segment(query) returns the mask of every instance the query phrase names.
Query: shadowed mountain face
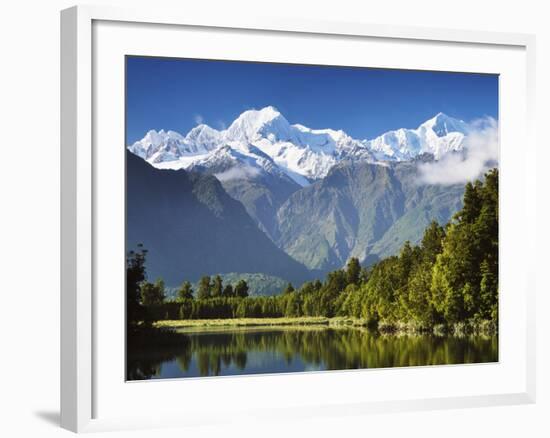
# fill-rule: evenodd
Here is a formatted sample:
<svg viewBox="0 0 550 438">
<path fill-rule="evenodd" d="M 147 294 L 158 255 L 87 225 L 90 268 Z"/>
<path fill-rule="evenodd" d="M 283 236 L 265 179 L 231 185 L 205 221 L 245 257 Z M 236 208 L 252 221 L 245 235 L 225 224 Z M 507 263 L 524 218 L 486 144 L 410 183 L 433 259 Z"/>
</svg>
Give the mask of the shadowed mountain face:
<svg viewBox="0 0 550 438">
<path fill-rule="evenodd" d="M 343 266 L 350 257 L 358 257 L 364 264 L 370 264 L 383 257 L 396 254 L 406 239 L 418 244 L 427 225 L 434 219 L 444 225 L 461 206 L 464 186 L 420 185 L 417 175 L 417 163 L 410 162 L 381 165 L 348 162 L 337 164 L 325 178 L 294 193 L 277 212 L 277 229 L 275 239 L 279 247 L 309 268 L 326 272 Z"/>
<path fill-rule="evenodd" d="M 224 188 L 230 196 L 242 203 L 248 213 L 262 231 L 264 231 L 269 237 L 273 239 L 277 228 L 277 222 L 276 213 L 280 207 L 289 197 L 293 193 L 301 187 L 295 183 L 281 178 L 273 177 L 264 177 L 260 180 L 229 180 L 222 183 Z"/>
<path fill-rule="evenodd" d="M 162 170 L 156 169 L 139 157 L 127 151 L 127 250 L 133 249 L 140 242 L 148 249 L 147 269 L 150 280 L 161 276 L 168 286 L 177 286 L 184 280 L 196 281 L 202 275 L 233 272 L 256 272 L 276 276 L 298 284 L 309 278 L 308 271 L 279 248 L 258 228 L 241 203 L 229 196 L 215 177 L 182 170 Z"/>
<path fill-rule="evenodd" d="M 190 166 L 189 170 L 203 174 L 214 175 L 221 183 L 223 187 L 229 195 L 241 203 L 259 228 L 273 239 L 273 234 L 276 227 L 276 212 L 279 208 L 289 197 L 293 193 L 302 187 L 279 169 L 272 159 L 255 148 L 251 148 L 261 157 L 262 171 L 258 171 L 253 165 L 249 157 L 243 156 L 234 157 L 230 155 L 222 157 L 216 161 L 212 160 L 206 164 L 194 165 Z"/>
</svg>

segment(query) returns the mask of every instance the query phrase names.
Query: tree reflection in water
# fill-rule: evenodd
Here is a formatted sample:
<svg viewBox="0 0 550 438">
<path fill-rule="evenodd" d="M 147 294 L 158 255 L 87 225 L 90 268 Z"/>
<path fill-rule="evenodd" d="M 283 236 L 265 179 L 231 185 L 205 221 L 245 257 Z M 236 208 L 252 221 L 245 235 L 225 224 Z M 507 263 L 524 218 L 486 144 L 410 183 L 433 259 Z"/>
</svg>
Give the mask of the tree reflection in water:
<svg viewBox="0 0 550 438">
<path fill-rule="evenodd" d="M 181 341 L 171 346 L 144 348 L 128 359 L 128 380 L 172 377 L 163 375 L 163 365 L 173 361 L 177 366 L 176 377 L 216 376 L 236 374 L 302 371 L 309 369 L 334 370 L 451 364 L 498 362 L 498 336 L 467 336 L 463 337 L 423 335 L 383 335 L 359 328 L 301 328 L 253 328 L 216 332 L 180 333 Z M 261 365 L 249 366 L 251 356 L 263 358 Z"/>
</svg>

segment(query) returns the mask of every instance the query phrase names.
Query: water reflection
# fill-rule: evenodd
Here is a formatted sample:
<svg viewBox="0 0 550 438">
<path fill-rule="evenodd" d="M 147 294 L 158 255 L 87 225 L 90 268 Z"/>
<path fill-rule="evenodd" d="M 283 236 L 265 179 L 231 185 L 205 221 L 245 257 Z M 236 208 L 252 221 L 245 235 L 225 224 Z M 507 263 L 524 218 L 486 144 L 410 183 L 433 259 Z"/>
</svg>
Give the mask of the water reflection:
<svg viewBox="0 0 550 438">
<path fill-rule="evenodd" d="M 128 380 L 146 379 L 291 372 L 318 370 L 332 370 L 490 362 L 498 361 L 498 342 L 496 336 L 445 337 L 431 336 L 382 335 L 357 328 L 336 329 L 328 328 L 250 328 L 215 332 L 193 332 L 181 333 L 181 341 L 172 346 L 132 352 L 128 358 Z"/>
</svg>

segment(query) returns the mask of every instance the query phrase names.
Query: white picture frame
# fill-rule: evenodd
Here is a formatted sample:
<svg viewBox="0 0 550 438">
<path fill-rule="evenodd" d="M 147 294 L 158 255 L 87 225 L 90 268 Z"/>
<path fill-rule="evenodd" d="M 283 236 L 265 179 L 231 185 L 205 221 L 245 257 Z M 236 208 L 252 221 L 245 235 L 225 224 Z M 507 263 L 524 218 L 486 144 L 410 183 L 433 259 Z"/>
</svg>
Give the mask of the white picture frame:
<svg viewBox="0 0 550 438">
<path fill-rule="evenodd" d="M 253 394 L 251 386 L 257 391 L 287 384 L 311 389 L 312 395 L 287 408 L 283 399 L 273 394 L 273 406 L 258 406 L 258 400 L 242 400 L 243 409 L 225 413 L 218 407 L 210 405 L 208 415 L 202 413 L 199 398 L 192 415 L 182 415 L 183 410 L 167 412 L 161 406 L 147 415 L 132 415 L 122 409 L 116 411 L 117 397 L 135 397 L 141 393 L 145 399 L 170 391 L 170 387 L 181 386 L 181 382 L 171 381 L 148 383 L 119 382 L 121 391 L 107 394 L 105 388 L 118 374 L 108 375 L 106 353 L 121 346 L 113 344 L 107 350 L 104 329 L 117 330 L 116 315 L 104 312 L 97 294 L 102 281 L 102 252 L 106 248 L 100 236 L 103 231 L 98 205 L 106 198 L 104 186 L 120 180 L 105 181 L 103 174 L 120 173 L 123 169 L 109 168 L 95 149 L 106 128 L 102 123 L 100 82 L 105 75 L 105 62 L 101 63 L 107 36 L 113 57 L 125 52 L 124 38 L 118 36 L 116 26 L 144 26 L 154 33 L 173 32 L 180 28 L 200 31 L 203 36 L 213 32 L 237 32 L 240 38 L 260 38 L 266 32 L 273 38 L 338 38 L 338 44 L 369 42 L 396 45 L 405 43 L 411 47 L 438 46 L 441 51 L 449 43 L 465 51 L 464 59 L 456 59 L 449 69 L 460 69 L 469 51 L 484 49 L 502 53 L 502 64 L 495 62 L 489 72 L 502 74 L 498 66 L 514 65 L 507 87 L 516 87 L 514 100 L 502 105 L 517 104 L 513 114 L 504 108 L 503 124 L 509 122 L 512 115 L 517 116 L 518 132 L 503 132 L 505 138 L 516 138 L 521 133 L 525 151 L 534 151 L 534 56 L 535 40 L 533 35 L 378 25 L 362 23 L 319 22 L 306 20 L 247 17 L 226 17 L 191 15 L 184 10 L 168 11 L 158 9 L 140 10 L 90 6 L 79 6 L 61 11 L 61 426 L 76 432 L 202 424 L 214 419 L 218 422 L 254 417 L 258 419 L 287 415 L 293 418 L 334 415 L 360 415 L 365 413 L 529 403 L 535 401 L 535 346 L 534 273 L 529 263 L 520 264 L 515 272 L 504 272 L 501 281 L 513 282 L 516 295 L 505 300 L 512 316 L 517 311 L 517 327 L 513 342 L 520 347 L 513 366 L 499 377 L 513 383 L 498 385 L 497 380 L 477 394 L 466 388 L 449 393 L 432 391 L 429 395 L 420 396 L 412 390 L 405 394 L 395 387 L 384 396 L 346 398 L 345 393 L 337 395 L 336 386 L 351 388 L 368 373 L 369 382 L 384 376 L 368 370 L 353 372 L 312 373 L 312 377 L 299 374 L 282 377 L 264 376 L 210 379 L 192 379 L 186 384 L 189 391 L 234 391 L 242 388 L 243 394 Z M 510 178 L 521 182 L 518 189 L 502 184 L 504 199 L 524 199 L 524 208 L 516 209 L 513 220 L 503 226 L 505 237 L 520 223 L 524 226 L 523 242 L 509 241 L 509 253 L 533 247 L 535 243 L 535 171 L 528 161 L 512 162 L 504 153 L 502 164 L 504 183 Z M 414 371 L 389 370 L 396 386 L 413 378 L 420 381 L 438 373 L 442 379 L 450 372 L 459 376 L 461 367 L 449 372 L 433 366 Z M 471 376 L 494 373 L 507 367 L 507 360 L 499 361 L 498 368 L 466 367 Z M 120 71 L 110 77 L 109 91 L 119 87 L 114 109 L 123 97 L 123 84 L 119 80 Z M 508 321 L 503 312 L 500 344 L 509 342 L 505 337 Z M 132 32 L 134 48 L 140 45 L 139 28 L 124 31 Z M 106 22 L 105 33 L 93 27 Z M 323 396 L 314 391 L 320 384 L 324 385 Z M 149 41 L 147 50 L 155 50 L 156 41 Z M 256 56 L 252 43 L 249 48 L 249 57 Z M 107 408 L 106 395 L 114 402 Z M 488 64 L 491 60 L 472 60 L 476 62 Z M 424 59 L 425 68 L 430 69 L 430 61 Z"/>
</svg>

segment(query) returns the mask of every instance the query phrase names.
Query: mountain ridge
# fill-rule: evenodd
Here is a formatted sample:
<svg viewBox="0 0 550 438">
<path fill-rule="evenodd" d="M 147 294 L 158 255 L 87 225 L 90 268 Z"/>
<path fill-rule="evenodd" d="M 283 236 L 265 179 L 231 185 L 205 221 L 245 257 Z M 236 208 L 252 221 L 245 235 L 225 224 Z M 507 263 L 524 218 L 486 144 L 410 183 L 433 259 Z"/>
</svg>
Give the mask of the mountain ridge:
<svg viewBox="0 0 550 438">
<path fill-rule="evenodd" d="M 277 232 L 274 240 L 280 248 L 310 269 L 325 272 L 342 267 L 352 257 L 356 257 L 364 264 L 368 265 L 397 251 L 406 239 L 414 244 L 418 243 L 425 229 L 433 219 L 445 225 L 462 205 L 463 185 L 417 185 L 417 162 L 396 162 L 386 166 L 362 162 L 345 162 L 334 166 L 326 177 L 292 194 L 281 206 L 277 212 Z"/>
<path fill-rule="evenodd" d="M 144 138 L 126 147 L 133 153 L 141 157 L 157 168 L 188 169 L 199 166 L 206 167 L 219 165 L 224 160 L 227 166 L 237 166 L 248 169 L 251 177 L 265 172 L 268 165 L 276 168 L 302 187 L 308 185 L 314 181 L 325 177 L 335 164 L 344 160 L 354 160 L 370 162 L 408 161 L 423 153 L 431 153 L 437 160 L 450 152 L 462 151 L 466 137 L 476 129 L 476 125 L 439 113 L 414 129 L 402 128 L 384 133 L 372 139 L 354 139 L 342 130 L 324 129 L 312 129 L 300 124 L 290 124 L 284 116 L 271 105 L 258 110 L 246 110 L 226 130 L 220 131 L 203 124 L 194 127 L 185 136 L 173 131 L 149 131 Z M 246 161 L 233 159 L 238 155 L 247 157 Z"/>
</svg>

